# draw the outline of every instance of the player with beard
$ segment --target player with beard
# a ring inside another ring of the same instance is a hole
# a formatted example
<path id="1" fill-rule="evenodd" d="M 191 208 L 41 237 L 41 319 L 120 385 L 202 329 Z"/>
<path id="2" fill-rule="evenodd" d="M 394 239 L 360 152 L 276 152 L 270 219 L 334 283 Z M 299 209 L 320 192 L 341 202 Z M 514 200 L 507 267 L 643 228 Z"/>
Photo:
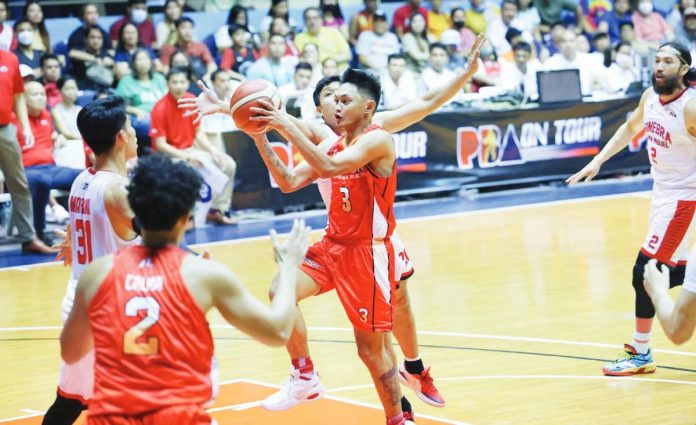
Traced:
<path id="1" fill-rule="evenodd" d="M 655 260 L 660 266 L 665 265 L 669 271 L 671 288 L 684 282 L 689 237 L 696 204 L 696 100 L 696 92 L 689 84 L 696 81 L 696 69 L 691 68 L 692 59 L 688 49 L 677 43 L 669 42 L 660 46 L 656 53 L 651 87 L 644 92 L 635 111 L 617 131 L 598 155 L 580 171 L 567 179 L 568 184 L 591 180 L 598 174 L 601 165 L 628 145 L 636 134 L 644 128 L 654 184 L 652 196 L 652 208 L 647 236 L 634 265 L 632 282 L 635 293 L 635 327 L 632 343 L 624 345 L 624 353 L 616 360 L 603 366 L 603 374 L 621 376 L 655 372 L 656 366 L 649 345 L 655 309 L 643 283 L 645 266 L 651 260 Z"/>

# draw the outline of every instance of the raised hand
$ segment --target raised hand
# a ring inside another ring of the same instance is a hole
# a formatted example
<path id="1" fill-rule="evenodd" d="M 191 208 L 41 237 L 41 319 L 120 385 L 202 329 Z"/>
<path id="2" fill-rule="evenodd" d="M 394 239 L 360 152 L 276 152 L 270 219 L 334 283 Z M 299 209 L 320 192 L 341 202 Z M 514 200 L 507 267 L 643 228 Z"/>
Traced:
<path id="1" fill-rule="evenodd" d="M 300 219 L 294 220 L 292 229 L 284 243 L 279 243 L 275 230 L 271 229 L 269 233 L 274 250 L 274 255 L 276 263 L 298 267 L 304 260 L 309 244 L 309 234 L 311 231 L 311 227 L 305 225 L 304 220 Z"/>
<path id="2" fill-rule="evenodd" d="M 210 89 L 200 80 L 198 80 L 197 85 L 203 91 L 195 98 L 182 98 L 178 100 L 178 108 L 187 110 L 183 115 L 185 117 L 196 115 L 194 122 L 195 123 L 199 122 L 203 116 L 218 113 L 224 113 L 228 112 L 228 109 L 224 103 L 218 98 L 214 92 Z"/>
<path id="3" fill-rule="evenodd" d="M 481 45 L 487 40 L 484 34 L 479 34 L 476 39 L 474 45 L 473 45 L 467 58 L 467 66 L 464 72 L 470 78 L 474 76 L 478 70 L 479 63 L 478 58 L 479 60 L 480 49 Z"/>

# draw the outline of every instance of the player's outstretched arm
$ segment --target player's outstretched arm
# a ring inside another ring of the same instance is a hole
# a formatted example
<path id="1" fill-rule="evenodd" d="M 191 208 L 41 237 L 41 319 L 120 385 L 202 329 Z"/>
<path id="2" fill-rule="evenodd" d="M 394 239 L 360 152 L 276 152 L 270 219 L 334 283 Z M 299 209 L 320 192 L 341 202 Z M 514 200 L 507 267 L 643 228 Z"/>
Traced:
<path id="1" fill-rule="evenodd" d="M 696 327 L 696 293 L 684 288 L 681 291 L 675 304 L 670 297 L 668 292 L 670 285 L 669 269 L 664 264 L 659 271 L 657 267 L 657 261 L 653 259 L 645 266 L 644 277 L 644 285 L 651 298 L 661 325 L 668 338 L 677 345 L 681 345 L 690 339 Z M 693 265 L 689 263 L 687 268 Z M 689 270 L 685 275 L 689 276 Z"/>
<path id="2" fill-rule="evenodd" d="M 309 234 L 311 230 L 302 220 L 295 220 L 292 230 L 283 244 L 278 241 L 275 232 L 271 231 L 271 238 L 274 250 L 274 256 L 279 268 L 279 280 L 274 298 L 269 307 L 250 294 L 237 278 L 227 269 L 218 265 L 217 278 L 211 281 L 211 292 L 214 304 L 229 323 L 236 327 L 241 331 L 267 345 L 280 346 L 285 344 L 291 335 L 296 308 L 296 280 L 298 267 L 304 259 L 309 243 Z"/>
<path id="3" fill-rule="evenodd" d="M 88 307 L 93 295 L 110 270 L 113 260 L 113 255 L 107 255 L 96 260 L 87 267 L 78 282 L 73 306 L 60 335 L 61 356 L 66 363 L 71 364 L 77 362 L 93 348 L 93 339 L 88 316 Z"/>
<path id="4" fill-rule="evenodd" d="M 197 85 L 201 89 L 201 93 L 195 98 L 182 98 L 178 100 L 178 108 L 187 110 L 186 111 L 183 116 L 197 115 L 193 123 L 199 122 L 203 116 L 218 113 L 229 113 L 229 105 L 218 98 L 214 92 L 210 89 L 200 80 L 198 80 Z"/>
<path id="5" fill-rule="evenodd" d="M 483 34 L 479 34 L 470 52 L 467 62 L 467 68 L 458 75 L 454 77 L 445 83 L 433 88 L 425 93 L 422 97 L 416 99 L 394 110 L 378 112 L 374 115 L 373 123 L 378 124 L 387 131 L 392 133 L 400 131 L 421 120 L 438 109 L 452 98 L 458 94 L 477 72 L 479 64 L 479 54 L 480 46 L 487 40 Z"/>
<path id="6" fill-rule="evenodd" d="M 251 136 L 264 162 L 276 183 L 283 193 L 290 193 L 308 185 L 318 178 L 317 173 L 306 163 L 302 163 L 290 170 L 277 155 L 272 148 L 265 134 L 251 135 Z"/>
<path id="7" fill-rule="evenodd" d="M 627 146 L 635 135 L 643 128 L 643 113 L 645 101 L 652 88 L 648 88 L 643 94 L 637 107 L 625 123 L 623 123 L 600 152 L 593 158 L 591 162 L 578 172 L 566 179 L 566 183 L 570 185 L 584 181 L 588 182 L 594 178 L 599 172 L 602 165 L 608 160 Z"/>

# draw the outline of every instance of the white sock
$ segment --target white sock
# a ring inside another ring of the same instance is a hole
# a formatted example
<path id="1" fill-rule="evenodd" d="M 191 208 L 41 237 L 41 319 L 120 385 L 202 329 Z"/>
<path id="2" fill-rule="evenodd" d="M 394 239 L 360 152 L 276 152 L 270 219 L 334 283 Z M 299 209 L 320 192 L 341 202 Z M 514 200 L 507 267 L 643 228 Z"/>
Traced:
<path id="1" fill-rule="evenodd" d="M 648 353 L 651 334 L 651 332 L 645 333 L 641 333 L 637 331 L 634 331 L 633 339 L 632 344 L 636 351 L 640 354 L 644 354 Z"/>

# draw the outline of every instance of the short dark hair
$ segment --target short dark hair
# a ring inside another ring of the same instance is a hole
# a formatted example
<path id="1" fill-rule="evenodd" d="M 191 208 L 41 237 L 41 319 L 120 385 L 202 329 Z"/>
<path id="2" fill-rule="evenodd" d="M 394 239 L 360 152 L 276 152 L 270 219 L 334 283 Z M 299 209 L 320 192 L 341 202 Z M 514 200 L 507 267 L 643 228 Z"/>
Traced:
<path id="1" fill-rule="evenodd" d="M 450 19 L 453 20 L 453 18 L 454 14 L 458 11 L 460 11 L 464 12 L 464 9 L 460 7 L 455 7 L 451 9 L 450 14 Z"/>
<path id="2" fill-rule="evenodd" d="M 315 106 L 319 106 L 320 102 L 320 95 L 322 90 L 327 86 L 335 82 L 341 83 L 341 77 L 337 76 L 327 76 L 329 77 L 324 77 L 320 79 L 317 83 L 315 88 L 313 92 L 313 99 Z"/>
<path id="3" fill-rule="evenodd" d="M 633 29 L 634 28 L 634 24 L 630 21 L 623 21 L 619 23 L 619 26 L 620 30 L 625 26 L 629 26 Z"/>
<path id="4" fill-rule="evenodd" d="M 511 4 L 515 6 L 519 9 L 519 4 L 518 0 L 502 0 L 500 7 L 502 10 L 502 7 L 506 4 Z"/>
<path id="5" fill-rule="evenodd" d="M 128 187 L 128 201 L 139 223 L 143 229 L 153 231 L 170 230 L 181 217 L 190 213 L 200 195 L 202 180 L 198 172 L 183 161 L 175 161 L 158 152 L 139 159 Z"/>
<path id="6" fill-rule="evenodd" d="M 227 73 L 228 71 L 224 69 L 220 68 L 218 68 L 212 73 L 210 77 L 210 81 L 213 82 L 216 80 L 217 76 L 221 74 L 222 73 Z"/>
<path id="7" fill-rule="evenodd" d="M 519 50 L 524 51 L 530 54 L 532 53 L 532 47 L 528 42 L 524 41 L 519 41 L 521 42 L 517 42 L 512 48 L 514 52 Z"/>
<path id="8" fill-rule="evenodd" d="M 65 75 L 57 80 L 56 85 L 59 90 L 62 90 L 63 86 L 69 81 L 73 81 L 77 82 L 77 80 L 73 77 L 69 75 Z"/>
<path id="9" fill-rule="evenodd" d="M 447 47 L 442 43 L 438 42 L 435 42 L 429 45 L 429 51 L 431 54 L 433 50 L 438 48 L 443 50 L 449 55 Z"/>
<path id="10" fill-rule="evenodd" d="M 605 32 L 597 32 L 599 33 L 594 33 L 596 34 L 592 37 L 592 41 L 594 42 L 597 42 L 598 40 L 605 39 L 609 37 L 607 33 Z"/>
<path id="11" fill-rule="evenodd" d="M 119 96 L 109 96 L 109 97 L 93 101 L 81 109 L 77 117 L 77 125 L 83 139 L 96 155 L 99 155 L 110 151 L 115 144 L 117 133 L 123 129 L 127 119 L 126 104 L 125 100 Z"/>
<path id="12" fill-rule="evenodd" d="M 176 75 L 183 74 L 184 74 L 187 79 L 189 78 L 189 72 L 190 71 L 185 68 L 181 67 L 174 67 L 170 69 L 166 75 L 166 81 L 169 82 L 172 77 Z"/>
<path id="13" fill-rule="evenodd" d="M 132 5 L 139 4 L 147 4 L 147 1 L 145 0 L 128 0 L 127 7 L 134 6 Z"/>
<path id="14" fill-rule="evenodd" d="M 403 54 L 399 53 L 393 53 L 395 54 L 391 54 L 388 56 L 388 60 L 387 63 L 389 63 L 394 59 L 399 59 L 406 60 L 405 56 Z"/>
<path id="15" fill-rule="evenodd" d="M 375 103 L 379 106 L 381 94 L 381 83 L 379 77 L 369 72 L 362 70 L 348 68 L 341 77 L 341 84 L 351 84 L 355 85 L 360 93 L 375 101 Z"/>
<path id="16" fill-rule="evenodd" d="M 313 71 L 312 65 L 306 62 L 300 62 L 296 65 L 295 69 L 295 73 L 296 73 L 301 70 L 307 70 L 311 72 Z"/>
<path id="17" fill-rule="evenodd" d="M 97 30 L 101 36 L 102 34 L 102 38 L 105 39 L 104 34 L 101 28 L 97 25 L 89 25 L 84 28 L 84 32 L 85 40 L 86 40 L 91 32 Z"/>
<path id="18" fill-rule="evenodd" d="M 32 25 L 32 29 L 33 28 L 33 24 L 26 18 L 23 17 L 16 20 L 13 26 L 13 30 L 16 35 L 17 31 L 17 27 L 22 24 L 26 23 L 30 25 Z"/>
<path id="19" fill-rule="evenodd" d="M 175 23 L 175 27 L 178 29 L 182 24 L 187 22 L 191 24 L 193 26 L 195 26 L 194 20 L 187 16 L 181 16 Z"/>
<path id="20" fill-rule="evenodd" d="M 40 57 L 40 67 L 43 67 L 45 64 L 45 62 L 52 59 L 57 61 L 60 62 L 58 56 L 54 54 L 50 53 L 46 53 Z"/>
<path id="21" fill-rule="evenodd" d="M 508 43 L 511 43 L 513 38 L 517 37 L 522 36 L 522 31 L 516 28 L 512 27 L 511 27 L 506 31 L 505 36 L 505 38 Z"/>

